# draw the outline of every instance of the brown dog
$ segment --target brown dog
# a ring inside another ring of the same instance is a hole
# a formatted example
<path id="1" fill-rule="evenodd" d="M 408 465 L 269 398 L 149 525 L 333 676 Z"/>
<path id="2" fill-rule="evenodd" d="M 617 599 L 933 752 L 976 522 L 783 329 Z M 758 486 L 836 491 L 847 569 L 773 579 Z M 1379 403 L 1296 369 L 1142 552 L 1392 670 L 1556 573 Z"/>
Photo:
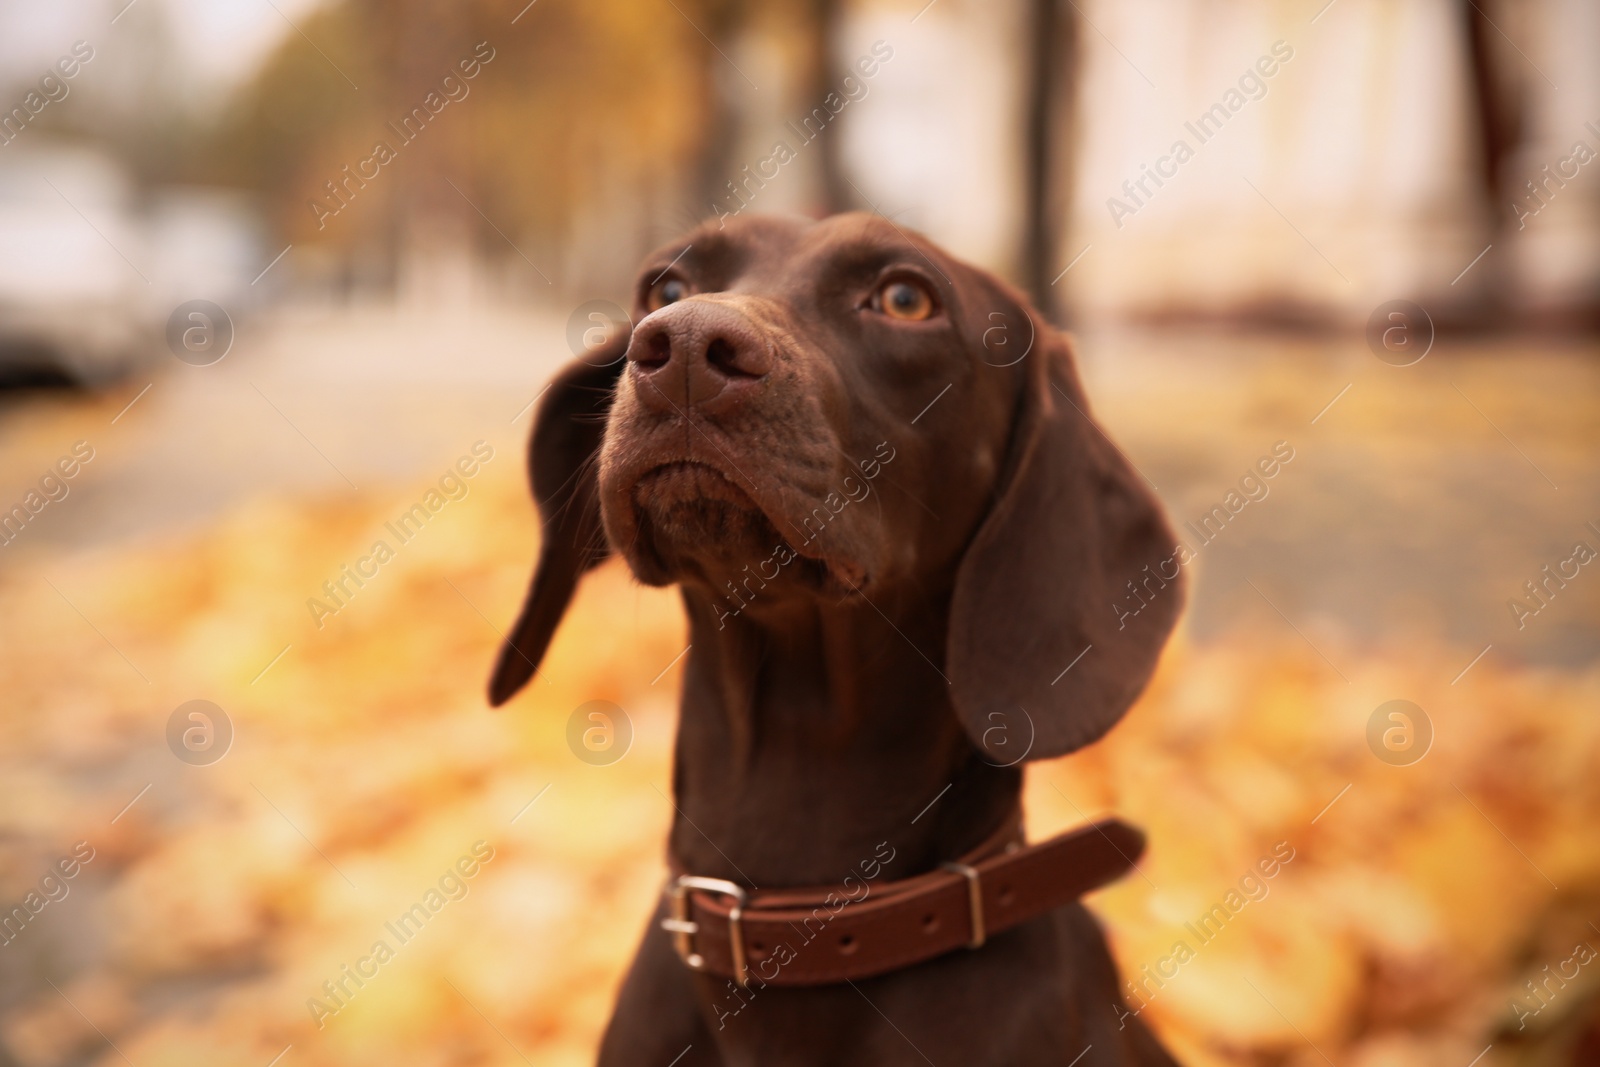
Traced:
<path id="1" fill-rule="evenodd" d="M 531 480 L 545 530 L 532 589 L 491 681 L 491 702 L 506 702 L 533 674 L 583 572 L 615 550 L 647 585 L 679 584 L 691 627 L 673 779 L 678 811 L 668 847 L 674 870 L 765 891 L 875 880 L 884 895 L 844 917 L 868 916 L 901 880 L 943 878 L 959 909 L 971 867 L 940 876 L 940 864 L 981 854 L 1019 811 L 1022 758 L 1055 757 L 1097 740 L 1120 718 L 1147 682 L 1183 601 L 1178 577 L 1155 575 L 1175 543 L 1153 496 L 1088 414 L 1069 346 L 1014 290 L 878 217 L 852 213 L 820 221 L 751 217 L 701 229 L 649 256 L 640 271 L 633 333 L 561 372 L 540 407 L 530 448 Z M 1123 1001 L 1101 931 L 1076 901 L 985 938 L 980 925 L 998 904 L 974 898 L 972 945 L 870 977 L 789 986 L 692 970 L 695 922 L 648 926 L 601 1048 L 600 1064 L 622 1067 L 811 1064 L 1173 1064 Z M 802 951 L 856 951 L 849 935 Z M 1137 614 L 1121 607 L 1131 582 L 1142 591 Z M 765 961 L 769 948 L 739 945 Z"/>

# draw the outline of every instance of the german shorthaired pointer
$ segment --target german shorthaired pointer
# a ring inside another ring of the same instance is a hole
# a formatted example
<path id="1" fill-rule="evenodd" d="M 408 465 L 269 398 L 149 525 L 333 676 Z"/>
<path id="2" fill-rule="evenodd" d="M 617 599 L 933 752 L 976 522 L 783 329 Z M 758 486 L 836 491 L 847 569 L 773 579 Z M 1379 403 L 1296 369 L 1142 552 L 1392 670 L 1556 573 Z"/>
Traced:
<path id="1" fill-rule="evenodd" d="M 821 221 L 753 216 L 704 227 L 648 256 L 638 277 L 634 330 L 561 371 L 539 409 L 530 447 L 531 480 L 544 531 L 531 591 L 490 682 L 492 704 L 508 701 L 534 673 L 583 573 L 615 551 L 644 584 L 679 584 L 691 631 L 673 773 L 677 812 L 668 848 L 672 876 L 625 981 L 598 1058 L 603 1067 L 734 1065 L 1171 1065 L 1175 1062 L 1125 1005 L 1102 931 L 1076 897 L 1126 871 L 1144 846 L 1140 832 L 1111 819 L 1041 844 L 1021 844 L 1021 760 L 1058 756 L 1100 739 L 1143 690 L 1182 605 L 1181 578 L 1159 573 L 1175 542 L 1156 501 L 1090 415 L 1069 344 L 1015 290 L 879 217 L 850 213 Z M 1115 606 L 1139 589 L 1139 612 Z"/>

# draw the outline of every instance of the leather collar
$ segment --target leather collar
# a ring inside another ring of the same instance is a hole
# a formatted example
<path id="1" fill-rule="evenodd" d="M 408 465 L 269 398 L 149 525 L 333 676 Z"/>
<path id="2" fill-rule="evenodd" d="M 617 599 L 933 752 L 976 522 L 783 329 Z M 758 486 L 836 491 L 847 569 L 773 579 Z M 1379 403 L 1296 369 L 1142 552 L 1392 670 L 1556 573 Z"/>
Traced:
<path id="1" fill-rule="evenodd" d="M 734 979 L 742 985 L 804 986 L 838 983 L 886 973 L 963 948 L 976 949 L 992 936 L 1065 905 L 1125 874 L 1144 851 L 1144 833 L 1117 819 L 1102 820 L 1032 845 L 1023 845 L 1019 811 L 973 852 L 924 874 L 896 881 L 861 883 L 867 890 L 859 894 L 837 887 L 750 891 L 734 883 L 675 871 L 666 885 L 668 915 L 660 925 L 672 935 L 679 955 L 690 968 Z"/>

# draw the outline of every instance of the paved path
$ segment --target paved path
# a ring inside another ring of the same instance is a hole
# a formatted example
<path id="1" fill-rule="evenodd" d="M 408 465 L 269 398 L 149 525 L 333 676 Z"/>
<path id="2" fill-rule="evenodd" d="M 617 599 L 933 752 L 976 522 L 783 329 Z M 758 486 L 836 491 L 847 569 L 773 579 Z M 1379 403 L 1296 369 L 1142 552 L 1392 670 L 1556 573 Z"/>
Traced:
<path id="1" fill-rule="evenodd" d="M 1088 335 L 1079 344 L 1089 394 L 1113 436 L 1159 491 L 1198 558 L 1188 626 L 1201 640 L 1225 633 L 1237 622 L 1272 620 L 1297 629 L 1318 646 L 1399 642 L 1417 632 L 1438 634 L 1471 654 L 1492 643 L 1499 654 L 1565 665 L 1591 661 L 1600 645 L 1600 565 L 1585 567 L 1519 630 L 1507 602 L 1584 540 L 1599 551 L 1600 458 L 1600 344 L 1529 339 L 1470 343 L 1441 338 L 1424 361 L 1404 369 L 1379 363 L 1359 340 L 1171 331 Z M 403 490 L 480 439 L 518 451 L 528 429 L 524 408 L 566 354 L 565 313 L 417 313 L 376 309 L 352 312 L 285 312 L 241 325 L 234 351 L 212 368 L 167 361 L 148 378 L 150 390 L 111 424 L 142 382 L 111 398 L 56 398 L 0 408 L 0 499 L 10 504 L 79 438 L 91 440 L 97 452 L 64 501 L 49 507 L 26 533 L 27 550 L 104 548 L 202 525 L 251 496 Z M 1279 441 L 1295 456 L 1207 543 L 1193 532 Z M 0 567 L 26 559 L 20 538 Z"/>

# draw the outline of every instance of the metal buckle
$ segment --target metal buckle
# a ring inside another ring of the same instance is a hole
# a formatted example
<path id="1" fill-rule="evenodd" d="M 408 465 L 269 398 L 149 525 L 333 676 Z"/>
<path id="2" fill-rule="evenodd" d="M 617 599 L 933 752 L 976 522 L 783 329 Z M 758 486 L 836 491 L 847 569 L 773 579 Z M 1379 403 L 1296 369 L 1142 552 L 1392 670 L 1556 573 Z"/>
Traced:
<path id="1" fill-rule="evenodd" d="M 729 931 L 732 961 L 736 979 L 742 988 L 748 986 L 747 962 L 742 933 L 742 913 L 747 900 L 746 892 L 741 886 L 726 880 L 688 875 L 682 875 L 668 881 L 666 888 L 672 914 L 660 921 L 660 927 L 673 935 L 674 948 L 684 964 L 694 970 L 706 970 L 705 958 L 694 949 L 694 935 L 699 932 L 699 924 L 690 918 L 691 910 L 689 895 L 692 890 L 702 890 L 732 898 L 735 903 L 729 914 Z"/>
<path id="2" fill-rule="evenodd" d="M 967 947 L 974 949 L 982 946 L 987 938 L 984 922 L 982 892 L 979 873 L 974 867 L 956 862 L 941 863 L 941 868 L 961 874 L 967 881 L 969 904 L 971 936 Z"/>

